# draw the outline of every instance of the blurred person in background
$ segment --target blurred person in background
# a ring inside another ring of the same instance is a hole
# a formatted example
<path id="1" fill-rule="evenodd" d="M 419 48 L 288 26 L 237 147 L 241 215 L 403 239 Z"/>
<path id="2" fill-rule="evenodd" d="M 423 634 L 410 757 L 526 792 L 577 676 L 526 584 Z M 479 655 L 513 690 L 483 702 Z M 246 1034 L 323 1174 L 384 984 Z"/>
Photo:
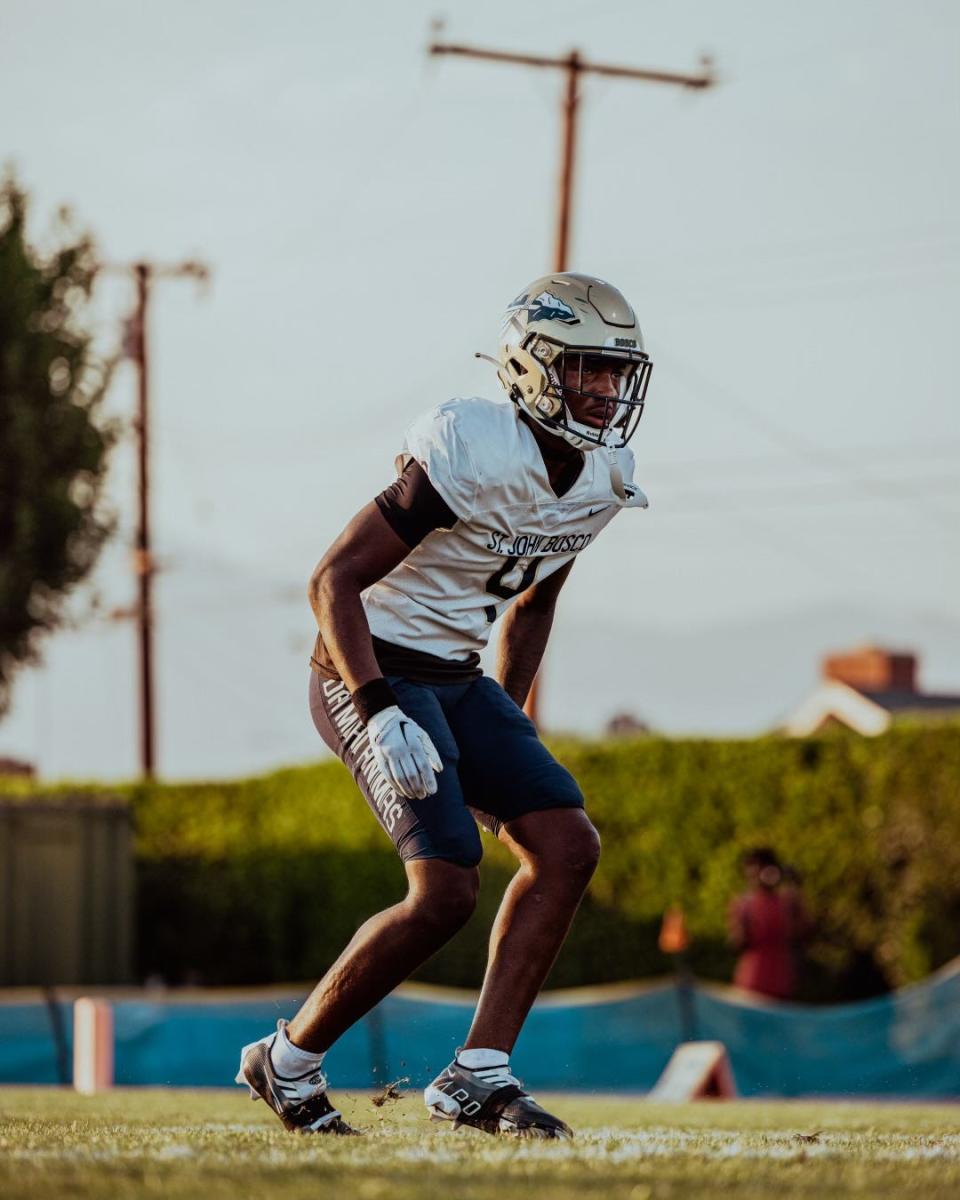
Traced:
<path id="1" fill-rule="evenodd" d="M 315 569 L 309 592 L 319 631 L 311 664 L 310 709 L 319 734 L 350 770 L 370 809 L 403 860 L 409 891 L 402 902 L 367 919 L 290 1023 L 243 1049 L 237 1081 L 268 1102 L 288 1129 L 351 1134 L 329 1097 L 321 1063 L 331 1045 L 452 937 L 473 913 L 479 883 L 480 827 L 497 837 L 519 861 L 495 921 L 481 996 L 463 1047 L 423 1094 L 431 1117 L 497 1134 L 547 1138 L 570 1137 L 568 1125 L 539 1106 L 509 1069 L 514 1042 L 566 936 L 599 857 L 599 840 L 576 781 L 550 754 L 522 709 L 546 647 L 558 594 L 577 557 L 622 509 L 647 507 L 643 492 L 632 483 L 633 459 L 627 446 L 642 413 L 651 367 L 633 309 L 619 291 L 594 277 L 565 273 L 538 279 L 506 308 L 495 365 L 509 402 L 455 398 L 424 414 L 409 427 L 396 466 L 399 478 L 355 516 Z M 478 659 L 495 621 L 503 615 L 495 679 L 483 675 Z"/>
<path id="2" fill-rule="evenodd" d="M 775 999 L 788 1000 L 795 996 L 797 980 L 797 958 L 799 950 L 809 934 L 810 924 L 804 906 L 796 872 L 782 865 L 770 847 L 758 847 L 745 853 L 742 862 L 748 889 L 733 900 L 728 911 L 728 930 L 730 943 L 739 953 L 733 979 L 735 986 Z"/>

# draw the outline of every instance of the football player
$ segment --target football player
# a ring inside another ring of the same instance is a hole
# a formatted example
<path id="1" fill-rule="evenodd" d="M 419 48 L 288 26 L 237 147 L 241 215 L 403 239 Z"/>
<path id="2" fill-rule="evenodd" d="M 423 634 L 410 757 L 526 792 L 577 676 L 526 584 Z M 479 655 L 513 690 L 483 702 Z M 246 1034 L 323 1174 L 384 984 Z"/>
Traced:
<path id="1" fill-rule="evenodd" d="M 342 759 L 404 863 L 409 889 L 402 901 L 364 923 L 293 1019 L 243 1051 L 237 1081 L 267 1101 L 289 1129 L 352 1133 L 328 1096 L 322 1058 L 339 1037 L 450 939 L 474 912 L 482 850 L 478 824 L 506 845 L 519 862 L 493 926 L 483 987 L 472 1024 L 455 1058 L 425 1090 L 427 1109 L 437 1118 L 495 1133 L 550 1138 L 571 1136 L 567 1124 L 537 1104 L 511 1071 L 510 1056 L 521 1027 L 549 971 L 597 864 L 600 844 L 575 781 L 544 746 L 522 708 L 544 652 L 559 592 L 578 556 L 624 507 L 646 507 L 646 497 L 633 483 L 629 442 L 643 409 L 651 367 L 633 309 L 618 290 L 593 276 L 564 273 L 538 279 L 507 308 L 495 367 L 510 402 L 475 398 L 450 400 L 412 422 L 397 462 L 397 479 L 353 518 L 314 570 L 308 591 L 319 629 L 311 664 L 310 709 L 321 738 Z M 478 656 L 499 617 L 503 617 L 495 679 L 482 674 Z"/>

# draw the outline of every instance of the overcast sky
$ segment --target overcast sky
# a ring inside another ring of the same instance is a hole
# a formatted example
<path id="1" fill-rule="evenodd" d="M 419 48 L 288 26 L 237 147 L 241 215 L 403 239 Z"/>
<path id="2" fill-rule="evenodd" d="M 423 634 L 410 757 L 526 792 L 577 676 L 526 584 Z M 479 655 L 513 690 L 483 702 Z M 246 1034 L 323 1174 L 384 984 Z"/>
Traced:
<path id="1" fill-rule="evenodd" d="M 571 266 L 610 279 L 634 301 L 655 365 L 648 408 L 633 444 L 651 510 L 624 512 L 576 567 L 561 604 L 544 705 L 552 725 L 594 731 L 619 707 L 632 707 L 668 730 L 752 731 L 776 721 L 815 676 L 816 651 L 854 636 L 907 640 L 925 653 L 928 684 L 960 686 L 960 660 L 941 653 L 959 628 L 960 431 L 955 363 L 960 289 L 960 5 L 945 2 L 690 0 L 656 3 L 387 3 L 87 2 L 2 0 L 0 21 L 0 152 L 34 196 L 34 231 L 40 238 L 56 206 L 68 201 L 110 262 L 202 256 L 214 274 L 205 296 L 187 281 L 159 284 L 152 316 L 155 537 L 163 572 L 158 581 L 161 768 L 169 775 L 234 773 L 310 757 L 317 749 L 304 709 L 304 661 L 313 628 L 303 589 L 314 563 L 351 514 L 389 481 L 404 426 L 420 411 L 456 394 L 498 395 L 498 384 L 473 351 L 493 352 L 502 307 L 551 263 L 562 79 L 554 73 L 425 56 L 431 18 L 444 13 L 449 40 L 548 54 L 578 49 L 593 60 L 692 71 L 704 51 L 715 56 L 721 85 L 702 93 L 593 77 L 585 81 Z M 132 627 L 95 617 L 46 643 L 46 667 L 22 674 L 12 714 L 0 726 L 0 750 L 31 758 L 50 774 L 128 775 L 136 764 Z M 126 448 L 116 453 L 110 491 L 122 531 L 96 576 L 105 610 L 128 603 L 133 474 Z M 102 344 L 112 346 L 132 292 L 120 277 L 104 279 L 96 302 Z M 815 618 L 804 674 L 770 678 L 766 646 L 788 645 Z M 740 674 L 710 659 L 732 633 L 753 667 Z M 116 374 L 110 410 L 131 414 L 135 380 L 128 366 Z"/>

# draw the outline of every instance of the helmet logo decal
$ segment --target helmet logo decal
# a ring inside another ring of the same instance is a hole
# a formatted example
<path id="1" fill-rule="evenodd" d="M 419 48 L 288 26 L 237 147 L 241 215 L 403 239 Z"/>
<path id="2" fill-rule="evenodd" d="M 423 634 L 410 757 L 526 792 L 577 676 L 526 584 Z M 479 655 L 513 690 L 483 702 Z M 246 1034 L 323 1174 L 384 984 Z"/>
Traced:
<path id="1" fill-rule="evenodd" d="M 529 299 L 526 293 L 519 296 L 508 307 L 508 313 L 526 310 L 528 322 L 547 320 L 556 320 L 569 324 L 578 324 L 579 320 L 572 307 L 551 292 L 544 290 L 534 297 Z"/>

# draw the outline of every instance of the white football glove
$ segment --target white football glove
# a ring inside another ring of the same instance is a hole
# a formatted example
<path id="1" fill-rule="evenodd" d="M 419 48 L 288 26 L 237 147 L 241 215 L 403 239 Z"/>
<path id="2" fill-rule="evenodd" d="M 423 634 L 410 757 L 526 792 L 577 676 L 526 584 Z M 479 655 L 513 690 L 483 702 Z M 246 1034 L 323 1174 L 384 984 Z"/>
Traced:
<path id="1" fill-rule="evenodd" d="M 378 712 L 367 721 L 366 728 L 377 765 L 396 791 L 410 798 L 424 798 L 437 792 L 436 773 L 443 769 L 442 761 L 429 736 L 397 706 L 393 705 Z"/>

